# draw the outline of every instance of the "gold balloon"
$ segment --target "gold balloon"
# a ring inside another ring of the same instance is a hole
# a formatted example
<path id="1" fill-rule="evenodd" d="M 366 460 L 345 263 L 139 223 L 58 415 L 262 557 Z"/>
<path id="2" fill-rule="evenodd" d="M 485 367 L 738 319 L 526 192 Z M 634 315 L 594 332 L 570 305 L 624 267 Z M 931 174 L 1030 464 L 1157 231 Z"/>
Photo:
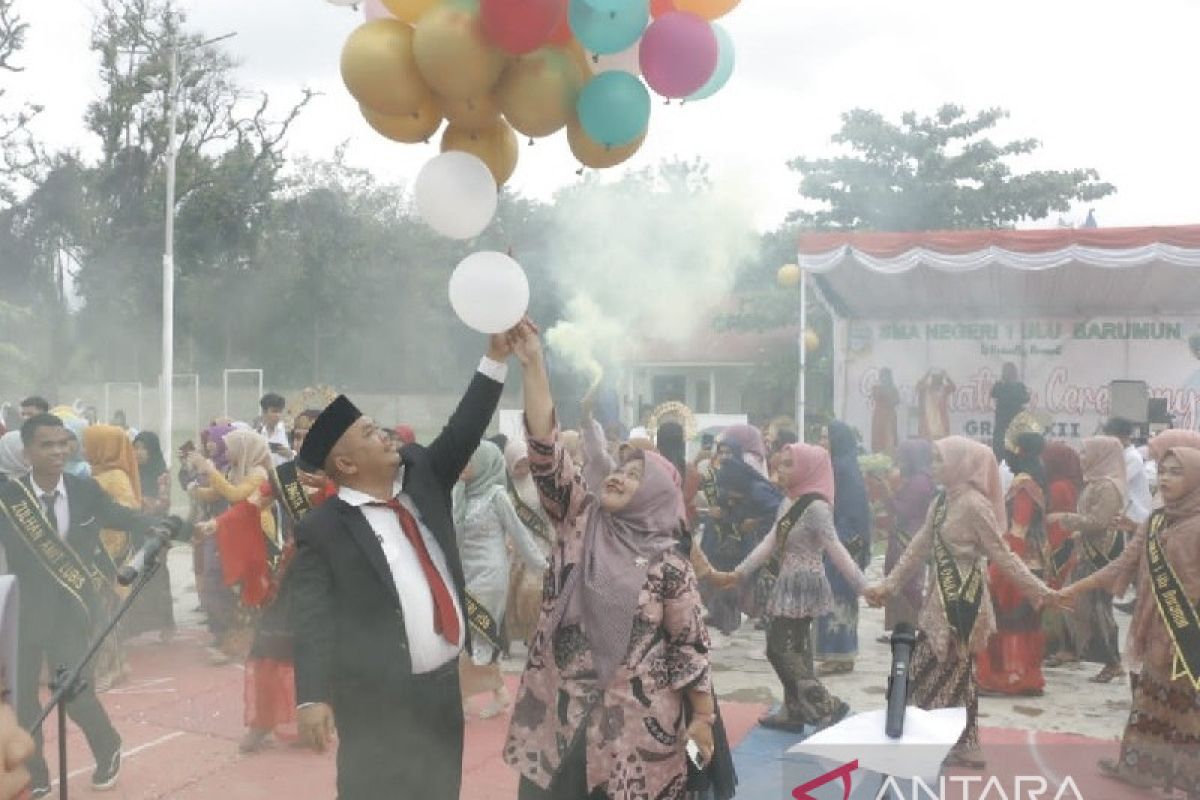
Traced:
<path id="1" fill-rule="evenodd" d="M 486 94 L 466 99 L 454 99 L 438 96 L 436 99 L 442 115 L 452 124 L 471 129 L 483 128 L 492 125 L 499 117 L 501 112 L 494 94 Z"/>
<path id="2" fill-rule="evenodd" d="M 567 125 L 568 144 L 573 155 L 584 166 L 596 169 L 602 169 L 612 167 L 622 163 L 632 157 L 640 148 L 644 141 L 646 134 L 644 133 L 634 141 L 619 147 L 610 147 L 597 142 L 587 134 L 577 120 L 573 118 Z"/>
<path id="3" fill-rule="evenodd" d="M 561 129 L 573 118 L 580 91 L 588 78 L 578 61 L 561 48 L 545 47 L 516 59 L 507 69 L 496 90 L 496 95 L 500 108 L 508 122 L 519 132 L 530 137 L 545 137 Z"/>
<path id="4" fill-rule="evenodd" d="M 515 133 L 509 124 L 501 118 L 485 128 L 471 129 L 456 125 L 448 125 L 441 138 L 441 152 L 453 150 L 468 152 L 480 158 L 490 169 L 499 187 L 513 175 L 518 159 L 518 141 Z"/>
<path id="5" fill-rule="evenodd" d="M 382 0 L 382 4 L 386 7 L 389 12 L 402 21 L 409 23 L 415 23 L 419 18 L 436 4 L 439 0 Z"/>
<path id="6" fill-rule="evenodd" d="M 478 13 L 468 8 L 444 4 L 433 7 L 416 24 L 413 45 L 416 62 L 425 81 L 436 93 L 450 99 L 463 100 L 488 94 L 499 78 L 507 62 L 506 55 L 486 42 Z"/>
<path id="7" fill-rule="evenodd" d="M 819 349 L 821 342 L 817 333 L 810 328 L 806 330 L 804 339 L 805 343 L 805 347 L 808 352 L 814 352 Z"/>
<path id="8" fill-rule="evenodd" d="M 801 279 L 801 272 L 798 266 L 794 264 L 788 264 L 781 267 L 777 273 L 777 281 L 780 286 L 786 288 L 791 288 L 797 286 Z"/>
<path id="9" fill-rule="evenodd" d="M 726 14 L 738 5 L 741 0 L 674 0 L 675 10 L 694 13 L 708 20 L 714 20 Z"/>
<path id="10" fill-rule="evenodd" d="M 360 104 L 378 113 L 393 116 L 401 116 L 416 112 L 429 100 L 430 94 L 420 75 L 413 57 L 413 28 L 398 20 L 377 20 L 360 25 L 345 42 L 341 57 L 341 73 L 348 90 Z"/>
<path id="11" fill-rule="evenodd" d="M 379 114 L 364 106 L 359 107 L 368 124 L 377 132 L 387 138 L 397 142 L 413 144 L 427 141 L 436 133 L 442 122 L 442 115 L 431 97 L 416 112 L 401 116 L 391 116 Z"/>

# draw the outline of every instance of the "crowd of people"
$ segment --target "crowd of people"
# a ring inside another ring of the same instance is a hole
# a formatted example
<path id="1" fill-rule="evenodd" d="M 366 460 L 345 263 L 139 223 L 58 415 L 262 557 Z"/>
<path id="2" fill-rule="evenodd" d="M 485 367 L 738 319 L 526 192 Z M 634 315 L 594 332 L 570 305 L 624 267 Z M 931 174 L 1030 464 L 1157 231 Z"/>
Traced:
<path id="1" fill-rule="evenodd" d="M 173 478 L 193 536 L 193 568 L 209 635 L 211 663 L 245 663 L 245 754 L 258 752 L 275 736 L 324 749 L 337 730 L 339 797 L 378 798 L 399 785 L 423 798 L 458 798 L 464 725 L 472 717 L 511 716 L 503 757 L 520 775 L 521 800 L 733 797 L 737 781 L 710 675 L 712 642 L 750 624 L 765 631 L 766 652 L 785 699 L 761 724 L 798 733 L 833 726 L 852 710 L 821 679 L 853 671 L 860 646 L 859 599 L 884 608 L 884 632 L 909 624 L 919 631 L 911 669 L 911 702 L 924 708 L 967 707 L 967 726 L 948 763 L 972 770 L 986 767 L 978 736 L 978 697 L 1042 695 L 1044 664 L 1098 663 L 1095 683 L 1117 681 L 1132 669 L 1133 707 L 1117 760 L 1100 765 L 1105 774 L 1131 784 L 1200 793 L 1200 642 L 1194 636 L 1200 587 L 1200 433 L 1167 430 L 1138 449 L 1132 424 L 1116 418 L 1079 446 L 1046 439 L 1014 372 L 997 398 L 997 438 L 984 444 L 922 424 L 922 437 L 902 439 L 890 424 L 870 440 L 894 458 L 882 531 L 861 468 L 859 434 L 835 419 L 809 444 L 783 419 L 766 429 L 736 424 L 707 437 L 670 417 L 616 439 L 594 419 L 591 398 L 584 398 L 580 431 L 559 430 L 537 330 L 529 321 L 493 341 L 444 432 L 423 446 L 408 426 L 382 427 L 344 398 L 285 417 L 285 398 L 268 393 L 253 422 L 218 418 L 181 448 L 178 473 L 169 475 L 158 437 L 29 396 L 0 439 L 0 531 L 7 567 L 22 584 L 18 718 L 26 728 L 36 716 L 42 666 L 75 661 L 121 600 L 114 572 L 133 555 L 154 519 L 170 511 Z M 96 659 L 91 688 L 68 706 L 97 758 L 94 788 L 111 788 L 120 770 L 121 741 L 94 695 L 127 677 L 122 651 L 134 635 L 174 636 L 170 577 L 163 567 Z M 513 356 L 523 367 L 524 432 L 485 439 Z M 85 580 L 83 591 L 22 541 L 51 530 Z M 33 798 L 49 794 L 49 778 L 38 736 L 27 766 Z M 521 645 L 526 663 L 515 698 L 505 686 L 499 661 Z M 1130 641 L 1119 642 L 1113 604 L 1132 586 Z M 875 544 L 885 540 L 884 580 L 870 585 L 866 576 Z"/>

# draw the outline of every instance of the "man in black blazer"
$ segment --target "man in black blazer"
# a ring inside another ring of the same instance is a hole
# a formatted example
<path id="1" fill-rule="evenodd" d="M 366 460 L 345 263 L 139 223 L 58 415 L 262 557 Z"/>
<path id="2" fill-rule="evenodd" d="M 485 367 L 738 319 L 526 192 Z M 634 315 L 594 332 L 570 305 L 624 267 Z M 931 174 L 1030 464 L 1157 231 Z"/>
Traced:
<path id="1" fill-rule="evenodd" d="M 510 352 L 506 335 L 495 336 L 469 387 L 442 433 L 427 447 L 408 445 L 397 451 L 382 429 L 341 396 L 314 421 L 297 458 L 308 469 L 323 469 L 340 492 L 309 513 L 297 526 L 297 554 L 291 571 L 296 685 L 301 736 L 311 745 L 323 751 L 336 725 L 338 740 L 338 800 L 387 800 L 391 798 L 457 800 L 462 782 L 463 719 L 457 657 L 467 643 L 465 584 L 452 520 L 451 491 L 479 443 L 499 403 Z"/>
<path id="2" fill-rule="evenodd" d="M 17 691 L 18 719 L 27 729 L 40 713 L 39 680 L 44 662 L 52 675 L 58 667 L 74 668 L 81 659 L 104 611 L 100 602 L 104 591 L 111 591 L 115 570 L 98 536 L 102 528 L 128 531 L 138 547 L 155 520 L 117 504 L 94 480 L 63 473 L 70 448 L 70 435 L 59 418 L 49 414 L 36 414 L 25 421 L 20 432 L 31 471 L 29 475 L 0 484 L 0 534 L 10 571 L 18 577 L 20 596 Z M 121 763 L 121 740 L 91 687 L 91 669 L 83 673 L 87 686 L 67 707 L 70 718 L 83 730 L 97 764 L 93 777 L 93 789 L 104 790 L 115 786 Z M 42 752 L 42 735 L 35 735 L 36 751 L 28 764 L 32 797 L 39 798 L 50 794 L 49 774 Z"/>

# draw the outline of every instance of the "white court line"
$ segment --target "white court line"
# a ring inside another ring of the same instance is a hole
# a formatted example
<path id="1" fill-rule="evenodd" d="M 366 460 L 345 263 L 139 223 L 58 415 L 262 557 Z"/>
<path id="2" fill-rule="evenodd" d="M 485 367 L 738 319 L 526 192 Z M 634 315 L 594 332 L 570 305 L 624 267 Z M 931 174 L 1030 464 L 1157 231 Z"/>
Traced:
<path id="1" fill-rule="evenodd" d="M 1032 729 L 1027 731 L 1027 743 L 1031 754 L 1038 768 L 1042 774 L 1056 789 L 1063 784 L 1065 779 L 1050 768 L 1041 755 L 1038 749 L 1036 731 Z"/>
<path id="2" fill-rule="evenodd" d="M 151 741 L 128 750 L 122 751 L 122 760 L 128 759 L 142 752 L 185 735 L 184 731 L 175 731 Z M 94 770 L 96 766 L 94 763 L 90 766 L 69 772 L 67 776 L 69 780 Z M 54 779 L 51 784 L 52 788 L 57 786 L 59 783 L 58 779 Z"/>

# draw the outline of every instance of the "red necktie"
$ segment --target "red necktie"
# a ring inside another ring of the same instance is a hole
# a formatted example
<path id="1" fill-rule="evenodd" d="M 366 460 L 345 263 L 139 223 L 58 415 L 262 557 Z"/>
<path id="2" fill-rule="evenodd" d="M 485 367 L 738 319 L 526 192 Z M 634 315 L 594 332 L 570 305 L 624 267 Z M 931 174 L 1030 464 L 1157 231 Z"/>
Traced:
<path id="1" fill-rule="evenodd" d="M 416 522 L 412 515 L 400 502 L 396 497 L 385 504 L 396 513 L 403 531 L 416 553 L 430 589 L 434 605 L 434 631 L 442 635 L 450 644 L 458 645 L 460 634 L 460 620 L 451 595 L 442 577 L 432 560 Z"/>

